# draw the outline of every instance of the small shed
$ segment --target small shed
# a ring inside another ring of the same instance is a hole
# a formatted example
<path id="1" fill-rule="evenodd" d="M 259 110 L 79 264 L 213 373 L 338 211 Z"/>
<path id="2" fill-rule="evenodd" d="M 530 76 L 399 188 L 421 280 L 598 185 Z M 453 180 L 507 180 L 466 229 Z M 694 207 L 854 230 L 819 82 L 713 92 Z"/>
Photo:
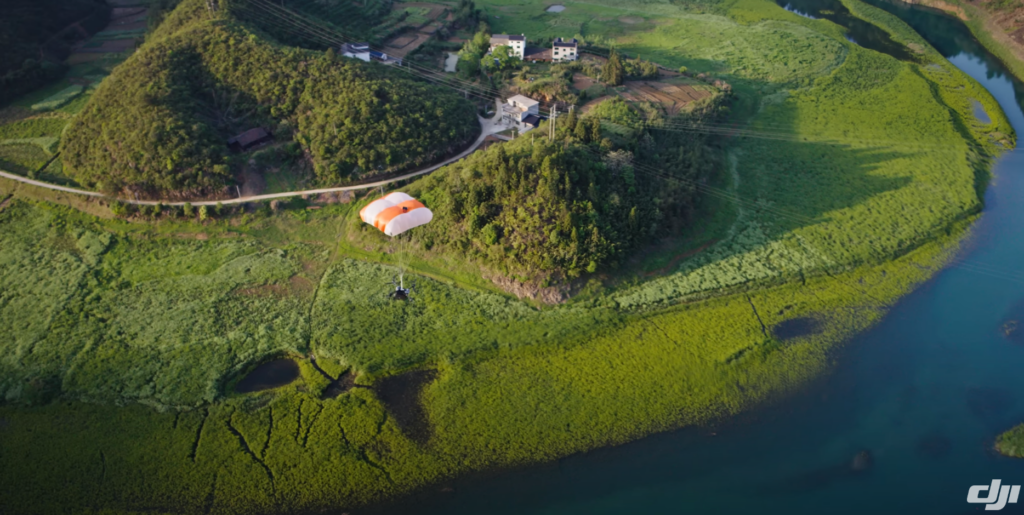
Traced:
<path id="1" fill-rule="evenodd" d="M 227 140 L 228 147 L 233 151 L 238 152 L 246 151 L 273 140 L 273 136 L 264 128 L 253 128 Z"/>

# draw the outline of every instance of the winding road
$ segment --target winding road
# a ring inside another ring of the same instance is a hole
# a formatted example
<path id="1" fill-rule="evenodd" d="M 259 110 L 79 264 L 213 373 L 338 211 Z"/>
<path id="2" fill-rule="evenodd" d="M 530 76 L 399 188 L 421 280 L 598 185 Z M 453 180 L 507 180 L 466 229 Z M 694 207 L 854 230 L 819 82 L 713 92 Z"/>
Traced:
<path id="1" fill-rule="evenodd" d="M 307 195 L 370 189 L 430 173 L 442 167 L 462 159 L 474 152 L 484 141 L 489 136 L 508 128 L 494 120 L 477 116 L 481 127 L 481 133 L 474 143 L 460 153 L 446 160 L 419 170 L 388 179 L 369 183 L 348 186 L 305 190 L 251 196 L 232 199 L 187 202 L 183 201 L 177 202 L 153 200 L 132 200 L 113 197 L 97 192 L 62 186 L 31 179 L 11 173 L 0 171 L 0 177 L 23 183 L 56 191 L 121 201 L 129 204 L 140 205 L 155 205 L 180 206 L 188 203 L 194 206 L 213 206 L 218 204 L 225 205 L 237 204 Z"/>

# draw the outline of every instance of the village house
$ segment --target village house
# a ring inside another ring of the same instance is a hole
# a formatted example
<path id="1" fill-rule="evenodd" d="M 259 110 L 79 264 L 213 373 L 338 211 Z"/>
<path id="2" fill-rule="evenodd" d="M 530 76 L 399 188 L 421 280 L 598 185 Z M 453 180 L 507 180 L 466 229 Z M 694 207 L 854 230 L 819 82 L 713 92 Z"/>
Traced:
<path id="1" fill-rule="evenodd" d="M 375 61 L 381 62 L 385 64 L 396 64 L 401 65 L 402 59 L 389 56 L 385 53 L 374 50 L 370 48 L 368 43 L 343 43 L 340 48 L 341 56 L 359 59 L 366 62 Z"/>
<path id="2" fill-rule="evenodd" d="M 506 104 L 502 106 L 502 119 L 523 129 L 523 132 L 536 127 L 540 123 L 539 108 L 539 102 L 530 98 L 520 95 L 516 95 L 509 98 Z"/>
<path id="3" fill-rule="evenodd" d="M 489 53 L 492 53 L 497 47 L 504 46 L 509 46 L 509 55 L 517 57 L 522 60 L 524 56 L 526 41 L 525 35 L 493 35 L 490 39 L 490 44 Z"/>
<path id="4" fill-rule="evenodd" d="M 570 61 L 574 61 L 578 59 L 578 41 L 574 38 L 568 41 L 566 41 L 561 38 L 556 38 L 553 43 L 552 48 L 552 60 L 555 62 Z"/>
<path id="5" fill-rule="evenodd" d="M 244 132 L 227 140 L 227 144 L 230 149 L 235 152 L 244 152 L 269 142 L 273 141 L 273 137 L 265 128 L 257 127 Z"/>

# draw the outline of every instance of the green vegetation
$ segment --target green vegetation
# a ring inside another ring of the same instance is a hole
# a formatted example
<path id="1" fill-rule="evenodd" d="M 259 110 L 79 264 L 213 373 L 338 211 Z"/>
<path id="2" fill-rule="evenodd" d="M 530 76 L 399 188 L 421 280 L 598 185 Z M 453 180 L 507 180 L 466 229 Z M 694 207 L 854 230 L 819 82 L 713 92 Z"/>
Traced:
<path id="1" fill-rule="evenodd" d="M 408 191 L 431 206 L 436 220 L 406 237 L 421 250 L 469 257 L 498 275 L 552 285 L 603 269 L 616 269 L 634 250 L 658 238 L 677 232 L 690 222 L 696 199 L 695 184 L 708 178 L 719 165 L 720 151 L 710 147 L 706 138 L 665 131 L 644 131 L 641 117 L 620 99 L 600 104 L 580 120 L 574 112 L 563 118 L 556 132 L 556 142 L 523 138 L 472 155 L 412 185 Z M 353 217 L 349 232 L 362 248 L 384 248 L 391 243 Z M 634 127 L 609 138 L 598 117 Z M 660 169 L 661 177 L 638 177 L 633 165 Z M 718 104 L 711 103 L 699 114 L 713 121 Z"/>
<path id="2" fill-rule="evenodd" d="M 260 509 L 292 511 L 356 505 L 419 486 L 456 472 L 554 457 L 741 410 L 753 403 L 796 387 L 825 368 L 830 346 L 881 317 L 886 305 L 938 266 L 944 251 L 932 244 L 883 267 L 857 269 L 841 276 L 636 315 L 581 305 L 539 311 L 499 295 L 475 293 L 421 277 L 416 304 L 386 302 L 381 286 L 395 269 L 344 259 L 332 261 L 328 247 L 319 244 L 356 206 L 324 208 L 304 223 L 287 213 L 243 226 L 216 221 L 202 226 L 173 223 L 150 225 L 98 220 L 61 207 L 16 201 L 0 212 L 4 322 L 24 320 L 9 313 L 36 312 L 41 316 L 5 328 L 4 392 L 1 478 L 11 489 L 4 503 L 24 514 L 64 509 L 144 510 L 157 500 L 165 511 L 231 513 Z M 224 387 L 257 362 L 282 352 L 300 356 L 312 351 L 334 376 L 350 366 L 362 372 L 360 384 L 374 384 L 374 377 L 426 363 L 439 371 L 422 396 L 432 433 L 426 444 L 415 443 L 371 389 L 357 388 L 330 401 L 317 398 L 324 381 L 303 363 L 301 381 L 272 392 L 237 395 Z M 770 326 L 788 318 L 818 314 L 831 320 L 824 331 L 782 344 L 765 335 L 757 317 Z M 186 239 L 201 230 L 208 240 Z"/>
<path id="3" fill-rule="evenodd" d="M 62 107 L 82 93 L 84 86 L 73 84 L 62 90 L 54 95 L 49 97 L 41 102 L 32 105 L 32 111 L 50 111 Z"/>
<path id="4" fill-rule="evenodd" d="M 354 41 L 369 41 L 374 44 L 378 44 L 391 33 L 398 20 L 390 17 L 390 3 L 378 0 L 369 0 L 357 3 L 343 0 L 287 0 L 282 2 L 275 0 L 274 5 L 295 11 L 338 33 L 345 34 L 347 39 Z M 245 2 L 224 2 L 237 18 L 246 22 L 249 26 L 258 28 L 260 32 L 270 35 L 276 40 L 290 45 L 323 50 L 323 42 L 300 31 L 272 16 L 264 9 L 252 6 Z M 180 27 L 176 26 L 169 32 L 176 32 Z"/>
<path id="5" fill-rule="evenodd" d="M 616 51 L 613 48 L 606 63 L 602 68 L 600 77 L 603 82 L 610 86 L 618 86 L 622 84 L 626 71 Z"/>
<path id="6" fill-rule="evenodd" d="M 0 170 L 8 171 L 19 174 L 28 175 L 33 173 L 41 168 L 49 161 L 50 157 L 40 146 L 30 143 L 20 143 L 4 142 L 0 147 Z"/>
<path id="7" fill-rule="evenodd" d="M 4 4 L 4 15 L 0 20 L 0 48 L 5 49 L 0 55 L 0 107 L 16 98 L 62 76 L 65 70 L 64 66 L 57 63 L 67 55 L 70 44 L 80 37 L 78 31 L 69 26 L 76 23 L 80 30 L 94 33 L 105 25 L 109 16 L 109 8 L 104 2 L 96 0 L 10 0 Z"/>
<path id="8" fill-rule="evenodd" d="M 208 19 L 205 10 L 194 10 L 202 1 L 190 0 L 181 5 L 147 43 L 100 85 L 81 114 L 74 119 L 61 148 L 66 172 L 82 184 L 109 192 L 169 193 L 188 194 L 217 191 L 230 181 L 238 162 L 227 155 L 226 138 L 253 126 L 268 126 L 278 140 L 295 139 L 305 151 L 321 184 L 336 184 L 364 176 L 423 165 L 455 151 L 476 136 L 473 108 L 451 93 L 407 79 L 394 70 L 321 52 L 278 47 L 261 39 L 229 18 Z"/>
<path id="9" fill-rule="evenodd" d="M 139 511 L 234 513 L 308 511 L 349 508 L 473 470 L 546 460 L 736 413 L 799 388 L 830 368 L 838 344 L 881 319 L 888 306 L 940 268 L 977 214 L 989 159 L 1014 135 L 992 96 L 926 48 L 921 63 L 907 63 L 849 44 L 834 25 L 800 18 L 765 0 L 723 3 L 573 4 L 562 19 L 590 16 L 588 37 L 669 66 L 726 80 L 735 87 L 676 118 L 658 114 L 645 102 L 616 99 L 560 118 L 554 143 L 540 135 L 498 145 L 404 187 L 436 211 L 434 222 L 395 242 L 355 220 L 366 199 L 341 205 L 313 197 L 231 214 L 219 208 L 191 213 L 148 207 L 140 214 L 79 202 L 104 219 L 36 199 L 32 190 L 0 180 L 0 333 L 9 336 L 0 343 L 0 481 L 8 488 L 4 507 L 19 513 Z M 286 102 L 342 108 L 309 83 L 273 96 L 259 85 L 285 73 L 274 63 L 305 56 L 305 71 L 408 85 L 385 70 L 337 61 L 328 55 L 273 46 L 231 20 L 197 21 L 184 15 L 204 11 L 202 2 L 185 1 L 132 60 L 100 87 L 91 106 L 118 101 L 116 77 L 143 72 L 147 59 L 183 66 L 155 82 L 199 103 L 238 90 L 236 105 L 257 109 L 251 118 L 290 127 L 301 149 L 316 154 L 335 129 Z M 300 361 L 302 380 L 274 391 L 237 395 L 229 386 L 259 362 L 284 354 Z M 561 287 L 578 294 L 572 301 L 542 308 L 514 299 L 495 284 L 525 296 L 515 280 L 540 269 L 567 276 L 595 272 Z M 437 371 L 421 392 L 405 392 L 423 406 L 423 427 L 380 399 L 382 379 L 417 370 Z M 539 1 L 516 5 L 495 22 L 503 33 L 533 24 L 565 36 Z M 332 400 L 319 398 L 326 384 L 305 358 L 312 354 L 333 378 L 350 369 L 358 386 Z M 906 44 L 923 44 L 893 18 L 850 0 L 851 12 L 871 19 Z M 413 304 L 385 300 L 398 262 L 417 284 Z M 799 316 L 823 321 L 816 331 L 780 342 L 770 328 Z M 730 114 L 747 121 L 750 132 L 719 140 L 702 133 Z M 35 117 L 8 131 L 12 138 L 57 137 Z M 229 70 L 234 52 L 251 52 L 254 69 Z M 972 117 L 971 98 L 981 101 L 993 122 L 982 125 Z M 68 131 L 101 121 L 88 106 Z M 198 96 L 195 84 L 215 86 L 212 97 Z"/>
<path id="10" fill-rule="evenodd" d="M 462 48 L 459 52 L 459 60 L 456 66 L 458 74 L 465 79 L 475 79 L 479 75 L 481 63 L 485 57 L 489 49 L 489 44 L 490 34 L 486 28 L 482 27 L 473 36 L 473 37 L 465 42 Z"/>
<path id="11" fill-rule="evenodd" d="M 1021 424 L 999 435 L 995 442 L 995 449 L 1002 454 L 1012 457 L 1019 458 L 1024 458 L 1024 424 Z"/>

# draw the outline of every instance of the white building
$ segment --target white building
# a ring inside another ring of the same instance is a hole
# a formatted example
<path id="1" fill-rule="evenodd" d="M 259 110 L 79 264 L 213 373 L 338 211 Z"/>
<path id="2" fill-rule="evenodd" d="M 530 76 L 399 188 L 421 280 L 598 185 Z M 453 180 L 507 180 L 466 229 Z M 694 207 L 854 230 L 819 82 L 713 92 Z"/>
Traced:
<path id="1" fill-rule="evenodd" d="M 525 35 L 493 35 L 490 39 L 490 47 L 489 52 L 493 52 L 498 46 L 506 46 L 510 47 L 509 51 L 509 55 L 515 56 L 520 59 L 524 59 L 525 46 L 526 42 Z"/>
<path id="2" fill-rule="evenodd" d="M 340 48 L 341 56 L 359 59 L 369 63 L 372 60 L 388 64 L 396 64 L 401 65 L 402 60 L 399 58 L 391 57 L 384 53 L 370 49 L 368 43 L 343 43 Z"/>
<path id="3" fill-rule="evenodd" d="M 568 41 L 566 41 L 561 38 L 556 38 L 553 43 L 552 50 L 552 62 L 573 61 L 578 60 L 578 41 L 574 38 Z"/>
<path id="4" fill-rule="evenodd" d="M 502 118 L 508 122 L 524 128 L 532 128 L 537 126 L 540 122 L 539 109 L 539 102 L 519 94 L 508 98 L 507 103 L 502 106 Z"/>

